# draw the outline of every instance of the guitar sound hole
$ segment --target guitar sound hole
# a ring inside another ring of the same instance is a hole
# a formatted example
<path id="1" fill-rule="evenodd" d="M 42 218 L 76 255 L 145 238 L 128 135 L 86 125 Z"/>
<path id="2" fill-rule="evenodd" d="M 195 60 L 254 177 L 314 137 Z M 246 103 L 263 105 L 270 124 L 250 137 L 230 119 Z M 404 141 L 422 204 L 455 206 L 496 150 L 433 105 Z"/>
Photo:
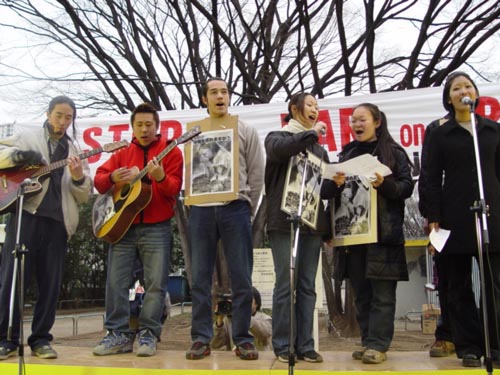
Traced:
<path id="1" fill-rule="evenodd" d="M 122 199 L 128 196 L 128 195 L 130 191 L 130 186 L 128 183 L 127 185 L 123 186 L 121 190 L 120 195 Z"/>

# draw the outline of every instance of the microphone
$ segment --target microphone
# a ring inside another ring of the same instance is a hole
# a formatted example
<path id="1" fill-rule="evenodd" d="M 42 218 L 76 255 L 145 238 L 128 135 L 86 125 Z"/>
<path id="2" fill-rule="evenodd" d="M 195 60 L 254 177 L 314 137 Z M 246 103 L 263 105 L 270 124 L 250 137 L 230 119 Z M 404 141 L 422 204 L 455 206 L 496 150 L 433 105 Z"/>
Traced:
<path id="1" fill-rule="evenodd" d="M 460 100 L 462 104 L 467 105 L 473 105 L 473 103 L 474 103 L 470 97 L 466 96 L 465 96 L 460 99 Z"/>
<path id="2" fill-rule="evenodd" d="M 31 178 L 27 178 L 21 183 L 21 187 L 24 187 L 34 184 L 33 180 L 29 179 Z"/>
<path id="3" fill-rule="evenodd" d="M 326 135 L 326 129 L 325 128 L 321 128 L 320 131 L 321 135 L 324 135 L 322 136 Z"/>

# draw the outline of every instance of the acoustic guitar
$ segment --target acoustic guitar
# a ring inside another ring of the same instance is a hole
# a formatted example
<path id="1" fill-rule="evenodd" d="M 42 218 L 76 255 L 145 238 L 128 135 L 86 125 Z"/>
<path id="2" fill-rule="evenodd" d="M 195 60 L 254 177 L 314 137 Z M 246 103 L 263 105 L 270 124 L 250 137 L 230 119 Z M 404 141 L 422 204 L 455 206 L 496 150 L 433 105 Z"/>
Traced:
<path id="1" fill-rule="evenodd" d="M 98 238 L 102 239 L 110 243 L 118 242 L 128 230 L 135 218 L 149 203 L 152 197 L 152 192 L 151 183 L 143 180 L 148 172 L 146 166 L 128 183 L 122 185 L 116 184 L 107 192 L 98 196 L 93 206 L 92 215 L 92 222 L 94 235 Z M 196 126 L 168 144 L 166 148 L 156 156 L 158 161 L 162 160 L 166 155 L 178 145 L 187 142 L 201 133 L 200 127 Z"/>
<path id="2" fill-rule="evenodd" d="M 28 165 L 0 170 L 0 214 L 15 210 L 15 202 L 17 199 L 20 187 L 24 187 L 24 194 L 32 194 L 41 190 L 42 186 L 39 180 L 42 176 L 49 174 L 53 170 L 64 167 L 68 164 L 68 159 L 64 159 L 47 165 Z M 103 146 L 78 155 L 78 159 L 82 160 L 103 152 L 113 152 L 128 145 L 128 141 L 124 140 L 107 144 Z"/>

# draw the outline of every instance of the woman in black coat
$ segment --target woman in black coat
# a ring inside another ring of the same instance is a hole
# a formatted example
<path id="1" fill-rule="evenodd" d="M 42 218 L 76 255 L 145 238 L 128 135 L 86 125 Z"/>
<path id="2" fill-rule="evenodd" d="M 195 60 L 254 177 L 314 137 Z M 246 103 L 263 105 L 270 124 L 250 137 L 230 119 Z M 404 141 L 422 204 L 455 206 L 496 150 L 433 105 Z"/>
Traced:
<path id="1" fill-rule="evenodd" d="M 448 298 L 448 315 L 453 338 L 458 356 L 465 367 L 479 367 L 484 350 L 484 339 L 481 334 L 482 328 L 472 289 L 471 272 L 472 257 L 477 257 L 478 247 L 474 214 L 470 209 L 479 198 L 479 187 L 473 141 L 470 106 L 462 103 L 464 97 L 470 98 L 476 107 L 480 98 L 476 85 L 466 73 L 456 72 L 448 76 L 443 93 L 443 105 L 449 112 L 449 121 L 432 131 L 429 147 L 430 158 L 429 163 L 427 202 L 429 228 L 436 230 L 441 228 L 452 230 L 444 248 L 439 255 L 443 268 L 442 278 L 446 278 Z M 495 309 L 495 302 L 500 301 L 500 161 L 500 124 L 475 114 L 481 169 L 486 203 L 489 207 L 488 225 L 490 245 L 485 257 L 485 276 L 490 342 L 494 367 L 500 368 L 500 349 L 498 333 L 499 309 Z"/>
<path id="2" fill-rule="evenodd" d="M 274 351 L 279 361 L 288 362 L 290 355 L 290 343 L 289 343 L 291 311 L 290 303 L 290 275 L 291 231 L 289 215 L 281 210 L 282 198 L 287 181 L 287 172 L 294 156 L 308 152 L 328 163 L 328 154 L 317 142 L 327 125 L 318 120 L 319 111 L 316 99 L 311 94 L 302 92 L 292 96 L 288 106 L 287 125 L 278 131 L 269 132 L 265 140 L 265 147 L 267 156 L 265 172 L 265 182 L 267 209 L 267 230 L 272 251 L 275 273 L 275 282 L 273 296 L 272 342 Z M 322 201 L 320 201 L 316 229 L 301 225 L 296 257 L 295 284 L 296 299 L 295 306 L 295 351 L 298 359 L 310 362 L 323 362 L 323 357 L 314 350 L 313 327 L 314 308 L 316 302 L 315 281 L 323 235 L 328 233 L 328 225 Z M 333 184 L 332 180 L 326 180 L 323 185 Z"/>
<path id="3" fill-rule="evenodd" d="M 390 168 L 393 174 L 384 177 L 376 173 L 376 178 L 371 183 L 377 192 L 377 243 L 338 248 L 335 250 L 337 279 L 349 278 L 354 290 L 357 319 L 361 332 L 362 349 L 353 352 L 352 357 L 365 363 L 377 364 L 386 360 L 388 350 L 393 338 L 396 301 L 396 287 L 399 280 L 408 280 L 408 274 L 405 253 L 403 227 L 405 199 L 411 196 L 413 189 L 413 182 L 411 172 L 411 163 L 405 151 L 394 140 L 388 131 L 385 114 L 376 106 L 370 103 L 363 103 L 354 108 L 351 124 L 355 140 L 344 147 L 339 156 L 340 162 L 368 153 L 377 156 L 378 160 Z M 325 192 L 325 196 L 338 197 L 346 184 L 337 184 L 331 192 Z"/>

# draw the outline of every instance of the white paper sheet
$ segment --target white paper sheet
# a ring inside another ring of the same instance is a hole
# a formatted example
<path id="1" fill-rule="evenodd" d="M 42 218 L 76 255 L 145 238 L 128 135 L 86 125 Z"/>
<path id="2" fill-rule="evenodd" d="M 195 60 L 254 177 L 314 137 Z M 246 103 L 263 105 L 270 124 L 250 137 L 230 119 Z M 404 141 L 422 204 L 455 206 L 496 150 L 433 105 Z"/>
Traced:
<path id="1" fill-rule="evenodd" d="M 362 176 L 370 180 L 374 180 L 376 172 L 383 176 L 391 175 L 392 171 L 387 166 L 379 162 L 373 155 L 368 154 L 364 154 L 341 163 L 329 164 L 325 165 L 323 176 L 325 178 L 333 179 L 337 172 L 342 172 L 347 175 Z"/>
<path id="2" fill-rule="evenodd" d="M 437 232 L 433 229 L 429 235 L 429 238 L 431 243 L 438 252 L 441 252 L 451 232 L 452 231 L 448 230 L 440 228 Z"/>

